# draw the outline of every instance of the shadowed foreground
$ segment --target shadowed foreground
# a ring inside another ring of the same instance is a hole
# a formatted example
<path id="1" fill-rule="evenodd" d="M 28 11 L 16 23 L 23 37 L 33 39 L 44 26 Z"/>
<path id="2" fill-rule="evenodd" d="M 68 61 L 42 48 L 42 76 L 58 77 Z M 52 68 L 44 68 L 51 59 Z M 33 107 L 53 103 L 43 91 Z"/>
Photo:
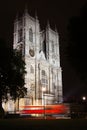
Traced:
<path id="1" fill-rule="evenodd" d="M 42 119 L 44 120 L 37 119 L 39 120 L 24 118 L 26 119 L 1 119 L 0 122 L 0 130 L 3 129 L 17 129 L 19 128 L 23 130 L 23 129 L 30 130 L 40 130 L 38 129 L 45 130 L 59 130 L 57 129 L 66 130 L 87 130 L 87 120 L 85 119 L 73 119 L 75 120 L 71 119 L 66 119 L 50 120 L 46 120 Z"/>

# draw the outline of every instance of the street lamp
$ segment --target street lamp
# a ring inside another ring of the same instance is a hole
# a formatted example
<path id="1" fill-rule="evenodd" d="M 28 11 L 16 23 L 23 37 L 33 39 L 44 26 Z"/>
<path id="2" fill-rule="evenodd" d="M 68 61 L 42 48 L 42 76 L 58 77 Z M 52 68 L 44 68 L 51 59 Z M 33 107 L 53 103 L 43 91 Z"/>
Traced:
<path id="1" fill-rule="evenodd" d="M 42 105 L 44 105 L 44 119 L 46 119 L 45 112 L 45 97 L 44 93 L 46 90 L 46 88 L 44 87 L 42 87 Z"/>
<path id="2" fill-rule="evenodd" d="M 86 99 L 85 95 L 84 97 L 83 95 L 82 100 L 85 101 Z"/>

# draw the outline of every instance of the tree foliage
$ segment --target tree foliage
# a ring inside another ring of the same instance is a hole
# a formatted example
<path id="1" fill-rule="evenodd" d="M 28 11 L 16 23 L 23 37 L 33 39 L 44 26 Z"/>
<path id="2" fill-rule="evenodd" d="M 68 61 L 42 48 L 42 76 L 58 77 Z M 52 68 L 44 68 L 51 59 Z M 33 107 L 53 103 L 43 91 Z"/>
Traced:
<path id="1" fill-rule="evenodd" d="M 27 91 L 25 87 L 24 86 L 25 82 L 24 81 L 24 76 L 26 72 L 25 69 L 25 63 L 23 59 L 22 58 L 21 53 L 16 51 L 17 50 L 13 50 L 7 46 L 6 42 L 4 40 L 0 39 L 0 104 L 2 103 L 2 99 L 6 99 L 8 98 L 7 96 L 9 92 L 11 96 L 14 100 L 17 98 L 24 97 Z"/>
<path id="2" fill-rule="evenodd" d="M 25 63 L 22 59 L 21 53 L 16 51 L 17 50 L 14 50 L 12 55 L 10 67 L 8 73 L 8 85 L 10 89 L 9 88 L 10 95 L 14 98 L 12 99 L 16 99 L 18 96 L 18 98 L 23 97 L 24 97 L 24 96 L 26 93 L 26 88 L 24 86 L 25 82 L 24 81 L 24 74 L 26 73 L 25 68 Z"/>

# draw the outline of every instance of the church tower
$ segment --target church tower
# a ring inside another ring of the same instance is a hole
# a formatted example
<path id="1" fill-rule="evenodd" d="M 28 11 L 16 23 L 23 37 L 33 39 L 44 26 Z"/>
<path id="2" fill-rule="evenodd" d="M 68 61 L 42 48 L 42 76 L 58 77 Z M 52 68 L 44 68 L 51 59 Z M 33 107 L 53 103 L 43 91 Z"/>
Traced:
<path id="1" fill-rule="evenodd" d="M 62 71 L 60 65 L 59 43 L 59 36 L 57 31 L 52 30 L 49 24 L 49 22 L 45 30 L 41 30 L 40 28 L 40 24 L 37 16 L 34 18 L 29 15 L 27 9 L 25 9 L 25 11 L 22 17 L 18 18 L 20 17 L 17 16 L 14 22 L 14 31 L 13 38 L 14 36 L 13 48 L 19 50 L 17 51 L 21 51 L 23 59 L 25 60 L 26 68 L 25 80 L 25 86 L 27 89 L 27 94 L 23 100 L 20 100 L 20 106 L 21 104 L 28 105 L 43 105 L 43 100 L 45 97 L 45 104 L 53 104 L 56 102 L 62 102 L 63 98 L 62 89 Z"/>

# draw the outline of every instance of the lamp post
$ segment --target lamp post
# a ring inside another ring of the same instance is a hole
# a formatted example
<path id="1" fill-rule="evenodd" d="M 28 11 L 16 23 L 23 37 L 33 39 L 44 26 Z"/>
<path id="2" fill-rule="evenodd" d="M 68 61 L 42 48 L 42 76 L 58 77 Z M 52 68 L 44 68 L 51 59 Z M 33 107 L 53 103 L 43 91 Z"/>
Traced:
<path id="1" fill-rule="evenodd" d="M 44 86 L 42 89 L 42 105 L 44 105 L 44 119 L 46 119 L 45 112 L 45 98 L 44 93 L 46 90 L 46 88 Z"/>
<path id="2" fill-rule="evenodd" d="M 84 96 L 82 97 L 82 101 L 85 105 L 87 101 L 87 100 L 86 96 Z"/>
<path id="3" fill-rule="evenodd" d="M 86 99 L 85 95 L 84 97 L 83 95 L 82 100 L 85 101 Z"/>

